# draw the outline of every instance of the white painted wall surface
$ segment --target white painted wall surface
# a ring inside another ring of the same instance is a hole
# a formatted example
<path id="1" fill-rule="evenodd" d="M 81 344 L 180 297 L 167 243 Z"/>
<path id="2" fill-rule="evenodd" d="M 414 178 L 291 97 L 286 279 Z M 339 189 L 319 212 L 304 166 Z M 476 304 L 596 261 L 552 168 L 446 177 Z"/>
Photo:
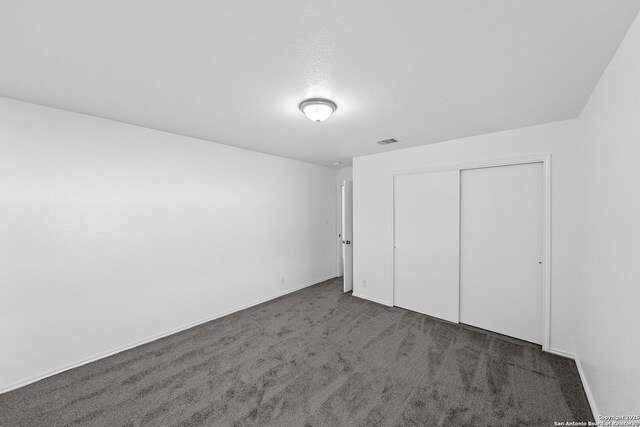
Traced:
<path id="1" fill-rule="evenodd" d="M 575 305 L 579 305 L 577 339 L 579 356 L 600 415 L 640 414 L 640 78 L 640 19 L 637 18 L 599 82 L 578 120 L 578 142 L 580 150 L 580 187 L 579 209 L 580 239 L 579 286 L 576 291 Z"/>
<path id="2" fill-rule="evenodd" d="M 415 169 L 434 168 L 467 163 L 514 158 L 548 153 L 552 153 L 552 237 L 551 348 L 572 352 L 575 348 L 574 337 L 574 315 L 580 312 L 576 305 L 575 294 L 577 255 L 576 245 L 577 235 L 577 215 L 576 202 L 577 168 L 575 160 L 575 121 L 565 121 L 544 125 L 502 132 L 356 158 L 353 161 L 354 189 L 354 277 L 354 294 L 391 305 L 393 294 L 393 223 L 392 218 L 393 172 Z M 362 287 L 365 279 L 368 286 Z"/>
<path id="3" fill-rule="evenodd" d="M 194 323 L 199 322 L 336 275 L 336 223 L 335 170 L 319 166 L 105 120 L 0 98 L 0 389 Z"/>

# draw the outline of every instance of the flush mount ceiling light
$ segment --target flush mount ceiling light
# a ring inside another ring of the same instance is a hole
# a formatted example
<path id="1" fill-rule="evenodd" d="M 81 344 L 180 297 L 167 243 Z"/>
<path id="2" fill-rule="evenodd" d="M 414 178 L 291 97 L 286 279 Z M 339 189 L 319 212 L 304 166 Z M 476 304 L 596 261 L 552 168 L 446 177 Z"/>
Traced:
<path id="1" fill-rule="evenodd" d="M 329 118 L 331 114 L 335 111 L 337 107 L 335 103 L 327 99 L 317 98 L 312 98 L 304 101 L 299 105 L 299 109 L 312 121 L 321 122 Z"/>

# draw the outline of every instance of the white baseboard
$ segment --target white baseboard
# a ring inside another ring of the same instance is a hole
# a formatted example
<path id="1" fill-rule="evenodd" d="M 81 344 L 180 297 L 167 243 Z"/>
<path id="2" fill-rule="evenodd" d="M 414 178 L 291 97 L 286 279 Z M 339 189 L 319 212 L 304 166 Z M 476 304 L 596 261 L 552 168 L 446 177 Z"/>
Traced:
<path id="1" fill-rule="evenodd" d="M 335 278 L 333 276 L 322 279 L 312 281 L 297 287 L 241 306 L 199 321 L 193 322 L 175 329 L 168 331 L 117 349 L 103 354 L 79 361 L 45 373 L 36 375 L 4 387 L 0 388 L 0 394 L 8 392 L 49 377 L 119 353 L 151 342 L 174 334 L 231 314 L 263 303 L 297 291 L 302 289 Z"/>
<path id="2" fill-rule="evenodd" d="M 580 377 L 588 400 L 593 414 L 596 422 L 600 421 L 600 414 L 597 408 L 594 397 L 590 389 L 589 384 L 586 377 L 581 364 L 580 359 L 576 356 L 575 360 Z"/>
<path id="3" fill-rule="evenodd" d="M 586 377 L 584 372 L 579 358 L 576 354 L 567 352 L 566 351 L 550 348 L 549 353 L 555 354 L 564 357 L 572 359 L 575 361 L 579 375 L 593 415 L 596 422 L 600 421 L 600 415 L 597 408 L 594 397 L 590 389 L 589 384 Z"/>
<path id="4" fill-rule="evenodd" d="M 566 352 L 566 351 L 553 348 L 549 348 L 548 352 L 557 355 L 567 358 L 571 359 L 576 360 L 576 356 L 574 353 Z"/>
<path id="5" fill-rule="evenodd" d="M 380 304 L 391 307 L 394 305 L 386 301 L 370 297 L 353 292 L 352 295 L 353 296 L 363 299 L 367 300 Z"/>

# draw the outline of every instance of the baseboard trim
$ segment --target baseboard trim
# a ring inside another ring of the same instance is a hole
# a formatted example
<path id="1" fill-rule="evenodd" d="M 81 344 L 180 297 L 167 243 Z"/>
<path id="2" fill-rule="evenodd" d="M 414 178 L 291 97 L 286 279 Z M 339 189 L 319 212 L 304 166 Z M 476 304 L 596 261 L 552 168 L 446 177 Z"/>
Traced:
<path id="1" fill-rule="evenodd" d="M 386 301 L 366 296 L 353 292 L 352 295 L 361 299 L 367 300 L 380 304 L 391 307 L 394 305 Z"/>
<path id="2" fill-rule="evenodd" d="M 596 422 L 600 422 L 600 414 L 597 408 L 595 400 L 584 372 L 579 358 L 576 356 L 575 360 L 580 377 L 586 394 L 593 414 Z"/>
<path id="3" fill-rule="evenodd" d="M 561 350 L 550 348 L 549 353 L 555 354 L 564 357 L 572 359 L 575 361 L 579 375 L 593 415 L 596 422 L 600 422 L 600 414 L 597 408 L 594 397 L 589 386 L 589 384 L 586 377 L 581 364 L 580 359 L 577 354 L 572 353 Z"/>
<path id="4" fill-rule="evenodd" d="M 553 354 L 567 358 L 575 360 L 577 359 L 576 355 L 574 353 L 566 352 L 566 351 L 553 348 L 549 348 L 549 353 Z"/>
<path id="5" fill-rule="evenodd" d="M 280 297 L 300 290 L 335 278 L 333 275 L 331 277 L 315 280 L 294 288 L 241 306 L 199 321 L 193 322 L 183 326 L 134 343 L 103 354 L 85 359 L 42 374 L 36 375 L 26 379 L 9 385 L 5 387 L 0 388 L 0 394 L 6 393 L 55 375 L 122 352 L 154 341 L 183 331 L 234 313 L 272 300 Z"/>

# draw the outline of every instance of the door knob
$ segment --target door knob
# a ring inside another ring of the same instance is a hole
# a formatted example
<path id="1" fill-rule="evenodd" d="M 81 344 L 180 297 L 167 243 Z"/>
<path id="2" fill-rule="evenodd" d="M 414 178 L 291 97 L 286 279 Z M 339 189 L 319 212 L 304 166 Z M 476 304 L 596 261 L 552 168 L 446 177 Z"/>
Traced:
<path id="1" fill-rule="evenodd" d="M 351 244 L 351 241 L 347 240 L 345 243 L 348 245 Z"/>

